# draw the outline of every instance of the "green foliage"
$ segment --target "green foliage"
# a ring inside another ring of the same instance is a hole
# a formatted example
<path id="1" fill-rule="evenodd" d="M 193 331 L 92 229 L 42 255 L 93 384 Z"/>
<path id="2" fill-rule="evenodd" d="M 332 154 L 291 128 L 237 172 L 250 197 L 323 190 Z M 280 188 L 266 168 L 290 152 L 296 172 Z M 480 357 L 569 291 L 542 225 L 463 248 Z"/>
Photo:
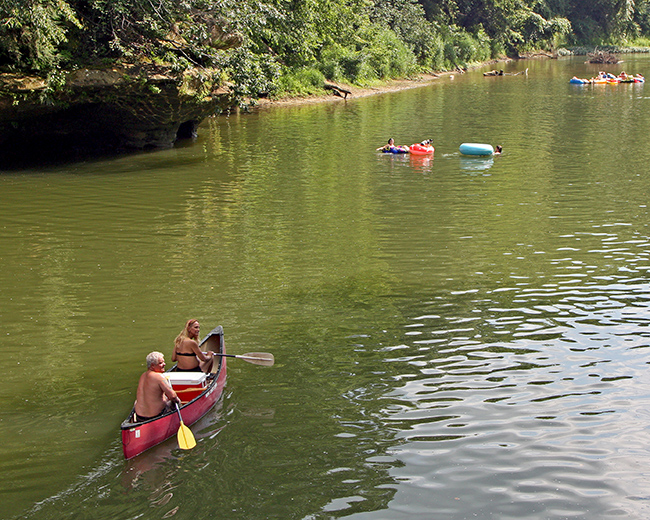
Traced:
<path id="1" fill-rule="evenodd" d="M 452 42 L 446 42 L 444 45 L 444 51 L 443 58 L 444 56 L 444 61 L 447 67 L 448 68 L 458 63 L 458 55 L 455 47 Z"/>
<path id="2" fill-rule="evenodd" d="M 55 66 L 60 60 L 58 53 L 59 45 L 66 41 L 67 30 L 72 26 L 82 27 L 73 10 L 65 0 L 1 0 L 0 5 L 0 65 L 5 65 L 17 70 L 47 70 Z"/>
<path id="3" fill-rule="evenodd" d="M 107 66 L 116 61 L 162 66 L 181 74 L 188 69 L 217 68 L 238 97 L 275 96 L 291 92 L 307 94 L 319 89 L 324 78 L 363 85 L 384 79 L 409 76 L 417 72 L 447 69 L 536 48 L 556 48 L 567 43 L 620 43 L 650 36 L 650 0 L 451 0 L 155 0 L 0 0 L 0 69 L 39 72 L 50 77 L 52 85 L 59 84 L 63 69 L 84 66 Z"/>
<path id="4" fill-rule="evenodd" d="M 478 62 L 485 61 L 497 55 L 493 51 L 492 41 L 486 34 L 480 26 L 474 35 L 454 25 L 451 26 L 443 29 L 443 60 L 444 68 L 448 69 L 460 66 L 464 67 L 473 62 Z"/>
<path id="5" fill-rule="evenodd" d="M 650 36 L 645 37 L 639 37 L 629 41 L 627 45 L 637 52 L 650 52 Z"/>
<path id="6" fill-rule="evenodd" d="M 456 35 L 454 39 L 454 44 L 457 50 L 457 58 L 460 63 L 464 65 L 472 61 L 483 61 L 489 58 L 490 49 L 489 44 L 484 43 L 479 39 L 466 32 L 461 32 Z"/>
<path id="7" fill-rule="evenodd" d="M 370 24 L 360 30 L 357 37 L 348 47 L 334 42 L 322 50 L 319 68 L 325 77 L 331 80 L 348 82 L 363 85 L 369 84 L 379 79 L 405 77 L 416 72 L 417 64 L 415 57 L 409 47 L 391 31 L 374 24 Z"/>
<path id="8" fill-rule="evenodd" d="M 277 89 L 274 93 L 274 97 L 308 96 L 323 92 L 323 87 L 326 79 L 320 70 L 312 68 L 302 68 L 297 70 L 285 70 L 278 79 L 277 84 Z"/>
<path id="9" fill-rule="evenodd" d="M 378 77 L 369 64 L 369 55 L 365 50 L 359 51 L 352 48 L 342 46 L 334 43 L 322 52 L 322 62 L 319 67 L 325 78 L 334 81 L 340 81 L 361 84 L 366 84 L 374 79 Z"/>
<path id="10" fill-rule="evenodd" d="M 445 43 L 442 37 L 438 32 L 429 39 L 427 41 L 426 47 L 423 47 L 421 54 L 416 55 L 419 64 L 426 70 L 431 72 L 443 70 L 445 69 Z"/>
<path id="11" fill-rule="evenodd" d="M 371 13 L 371 20 L 386 27 L 397 35 L 410 49 L 420 67 L 425 70 L 440 70 L 444 63 L 444 43 L 441 37 L 439 28 L 437 24 L 426 19 L 426 15 L 422 6 L 414 0 L 375 0 L 375 6 Z"/>
<path id="12" fill-rule="evenodd" d="M 633 20 L 635 31 L 633 38 L 635 38 L 650 37 L 650 0 L 637 0 Z"/>
<path id="13" fill-rule="evenodd" d="M 233 93 L 239 98 L 256 98 L 266 95 L 273 96 L 277 89 L 276 83 L 280 75 L 281 66 L 268 56 L 254 54 L 248 47 L 241 47 L 226 56 L 223 65 L 228 77 Z"/>
<path id="14" fill-rule="evenodd" d="M 362 50 L 358 52 L 365 57 L 368 71 L 355 77 L 356 82 L 370 81 L 376 79 L 404 77 L 416 72 L 416 60 L 410 48 L 391 30 L 379 28 L 373 24 L 366 27 L 360 34 L 363 44 Z"/>

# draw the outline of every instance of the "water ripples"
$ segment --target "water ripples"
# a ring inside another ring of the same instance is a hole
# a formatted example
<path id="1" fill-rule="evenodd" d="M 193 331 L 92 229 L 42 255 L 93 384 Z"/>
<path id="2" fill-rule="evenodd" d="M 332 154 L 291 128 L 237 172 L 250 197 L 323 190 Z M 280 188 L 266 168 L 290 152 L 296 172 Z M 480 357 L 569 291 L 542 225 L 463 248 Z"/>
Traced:
<path id="1" fill-rule="evenodd" d="M 648 283 L 640 278 L 626 278 L 620 275 L 610 277 L 611 285 L 587 277 L 580 286 L 573 277 L 570 284 L 541 289 L 521 288 L 464 291 L 426 303 L 438 312 L 416 315 L 405 325 L 401 344 L 381 348 L 392 375 L 392 388 L 382 397 L 383 407 L 377 416 L 395 436 L 389 452 L 397 463 L 390 473 L 400 483 L 391 510 L 396 518 L 430 518 L 437 514 L 452 518 L 493 518 L 496 510 L 499 518 L 533 518 L 542 513 L 545 518 L 586 517 L 612 518 L 647 511 L 642 485 L 638 480 L 638 461 L 650 462 L 646 447 L 650 386 L 646 381 L 650 317 L 648 313 Z M 467 316 L 454 314 L 460 305 L 454 298 L 470 298 L 474 312 Z M 613 253 L 623 256 L 631 251 L 619 248 Z"/>
<path id="2" fill-rule="evenodd" d="M 566 81 L 582 63 L 532 62 L 529 77 L 486 79 L 477 71 L 415 91 L 324 106 L 210 120 L 194 146 L 35 174 L 4 176 L 1 234 L 5 378 L 1 393 L 12 405 L 0 417 L 6 443 L 5 484 L 17 515 L 25 503 L 53 495 L 30 513 L 32 518 L 80 518 L 221 516 L 234 519 L 271 518 L 465 519 L 648 518 L 650 510 L 646 488 L 650 423 L 648 371 L 650 245 L 647 200 L 647 104 L 626 94 L 627 90 L 575 91 Z M 154 348 L 168 352 L 184 315 L 224 323 L 232 353 L 267 349 L 277 356 L 273 369 L 231 363 L 223 410 L 206 425 L 192 425 L 199 442 L 191 453 L 180 453 L 173 439 L 130 463 L 122 462 L 117 426 L 131 405 L 144 354 Z M 436 158 L 387 157 L 373 152 L 390 135 L 407 144 L 434 137 Z M 505 154 L 476 161 L 458 156 L 458 144 L 468 141 L 503 143 Z"/>

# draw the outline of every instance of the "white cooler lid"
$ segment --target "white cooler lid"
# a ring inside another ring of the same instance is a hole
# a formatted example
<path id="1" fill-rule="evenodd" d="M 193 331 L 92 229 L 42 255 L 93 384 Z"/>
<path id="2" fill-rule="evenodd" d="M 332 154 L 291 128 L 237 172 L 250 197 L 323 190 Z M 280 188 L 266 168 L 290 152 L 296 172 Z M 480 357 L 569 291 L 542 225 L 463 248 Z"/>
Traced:
<path id="1" fill-rule="evenodd" d="M 207 374 L 200 372 L 168 372 L 163 375 L 173 384 L 178 384 L 197 385 L 202 383 L 207 379 Z"/>

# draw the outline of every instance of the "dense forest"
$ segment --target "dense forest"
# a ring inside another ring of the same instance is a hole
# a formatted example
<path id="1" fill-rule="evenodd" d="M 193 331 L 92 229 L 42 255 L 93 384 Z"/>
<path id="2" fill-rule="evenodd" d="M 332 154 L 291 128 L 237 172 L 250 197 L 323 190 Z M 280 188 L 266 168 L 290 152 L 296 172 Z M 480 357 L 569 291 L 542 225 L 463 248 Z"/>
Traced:
<path id="1" fill-rule="evenodd" d="M 61 72 L 84 67 L 109 67 L 118 62 L 144 63 L 180 72 L 191 67 L 204 70 L 241 97 L 275 96 L 310 93 L 322 87 L 325 80 L 364 85 L 387 78 L 408 77 L 422 72 L 447 70 L 503 56 L 515 56 L 538 48 L 553 52 L 569 45 L 644 44 L 650 33 L 650 0 L 87 0 L 0 0 L 0 72 L 31 74 L 47 77 L 53 86 Z"/>

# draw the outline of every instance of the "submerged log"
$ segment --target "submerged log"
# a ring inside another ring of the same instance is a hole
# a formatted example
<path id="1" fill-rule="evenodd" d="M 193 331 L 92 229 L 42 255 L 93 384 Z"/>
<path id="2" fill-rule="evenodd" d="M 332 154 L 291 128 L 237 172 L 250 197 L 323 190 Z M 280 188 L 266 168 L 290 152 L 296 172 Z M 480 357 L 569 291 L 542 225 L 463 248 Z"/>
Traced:
<path id="1" fill-rule="evenodd" d="M 528 75 L 528 68 L 526 68 L 525 71 L 521 71 L 516 73 L 506 73 L 502 70 L 497 71 L 497 70 L 488 71 L 483 73 L 484 76 L 509 76 Z"/>
<path id="2" fill-rule="evenodd" d="M 588 54 L 589 59 L 587 63 L 598 64 L 615 64 L 620 62 L 619 58 L 613 52 L 607 51 L 598 51 L 597 49 L 593 52 Z"/>

